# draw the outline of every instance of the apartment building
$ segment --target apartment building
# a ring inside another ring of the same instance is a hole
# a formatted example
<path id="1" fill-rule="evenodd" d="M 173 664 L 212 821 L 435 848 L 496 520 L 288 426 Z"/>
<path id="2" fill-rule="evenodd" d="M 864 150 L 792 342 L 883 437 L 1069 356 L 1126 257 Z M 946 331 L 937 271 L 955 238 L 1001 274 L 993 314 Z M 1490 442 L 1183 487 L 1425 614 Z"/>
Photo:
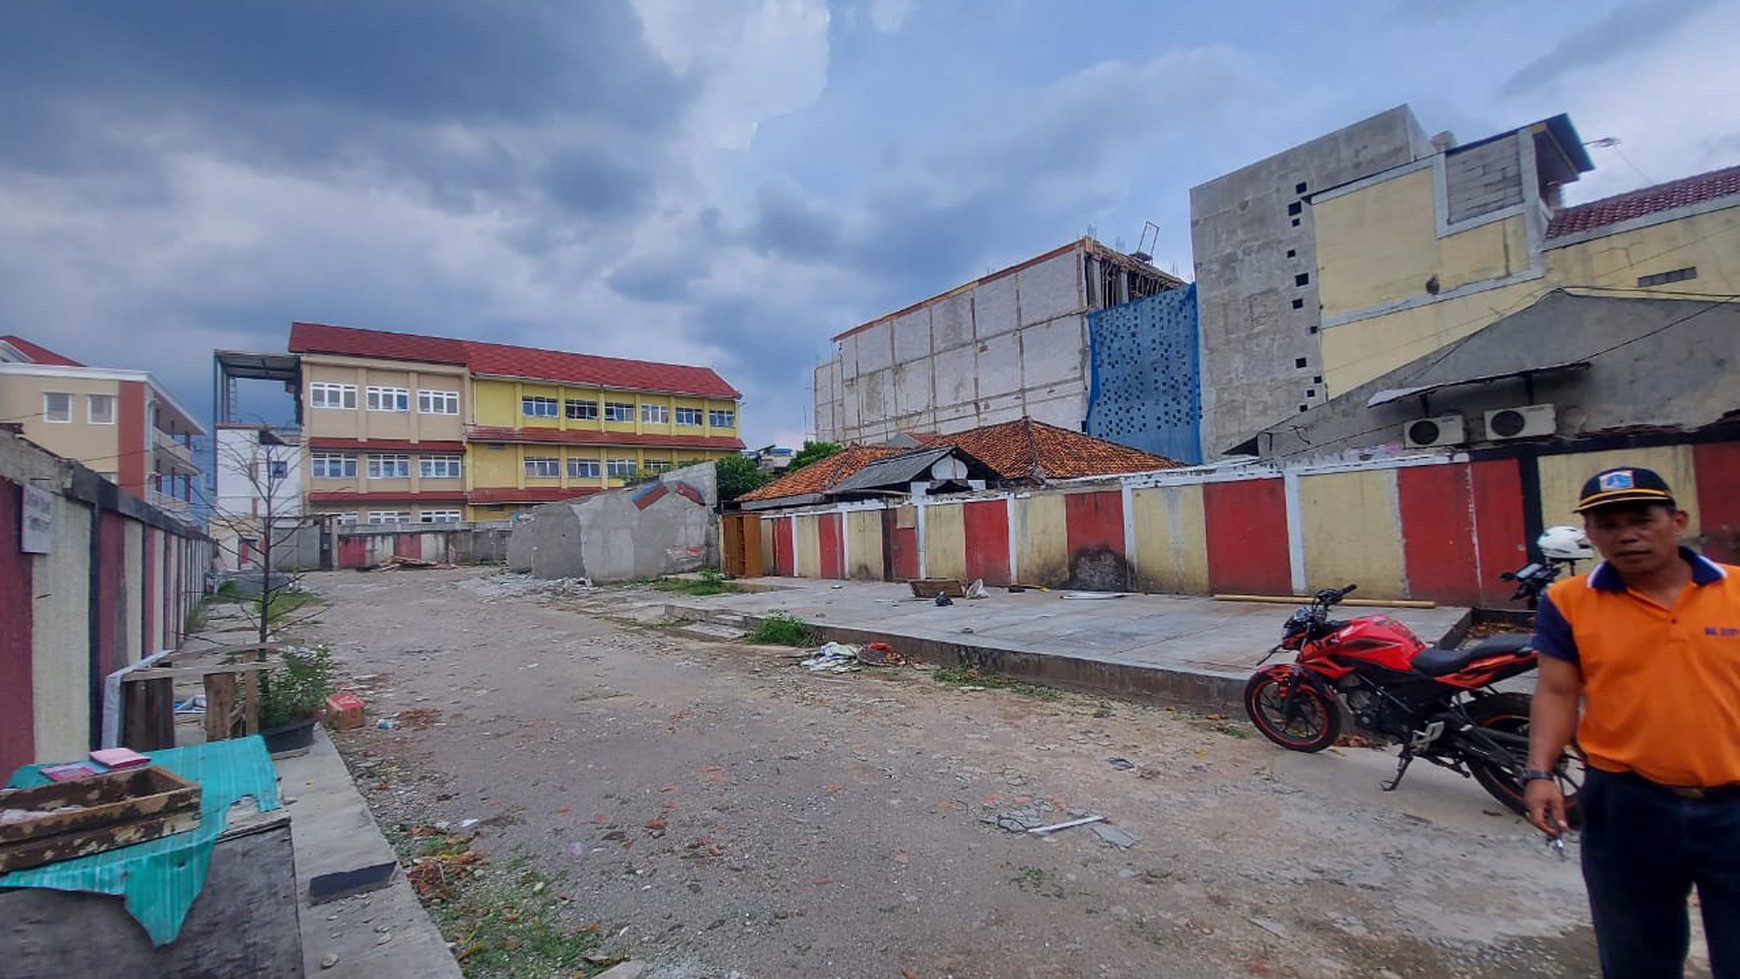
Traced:
<path id="1" fill-rule="evenodd" d="M 526 507 L 618 488 L 645 474 L 739 452 L 739 392 L 711 369 L 451 339 L 298 322 L 292 326 L 289 350 L 299 358 L 298 405 L 302 428 L 306 512 L 335 514 L 339 524 L 438 523 L 510 519 Z"/>
<path id="2" fill-rule="evenodd" d="M 192 440 L 207 431 L 148 371 L 90 367 L 23 338 L 0 335 L 0 422 L 17 426 L 26 439 L 57 455 L 82 463 L 129 492 L 183 519 L 192 518 L 192 488 L 201 471 L 194 461 Z"/>

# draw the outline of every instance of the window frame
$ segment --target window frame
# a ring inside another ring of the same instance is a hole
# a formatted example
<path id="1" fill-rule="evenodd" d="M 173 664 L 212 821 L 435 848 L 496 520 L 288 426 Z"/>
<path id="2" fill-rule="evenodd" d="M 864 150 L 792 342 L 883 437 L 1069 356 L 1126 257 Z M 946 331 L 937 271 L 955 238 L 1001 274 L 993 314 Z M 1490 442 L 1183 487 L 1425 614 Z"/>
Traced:
<path id="1" fill-rule="evenodd" d="M 337 518 L 335 522 L 337 526 L 356 526 L 359 522 L 359 514 L 355 511 L 338 512 L 333 515 Z"/>
<path id="2" fill-rule="evenodd" d="M 463 457 L 447 455 L 421 456 L 418 461 L 418 479 L 463 479 Z"/>
<path id="3" fill-rule="evenodd" d="M 561 400 L 554 397 L 531 395 L 526 395 L 521 398 L 522 403 L 521 416 L 528 418 L 560 418 L 563 410 Z M 534 413 L 531 409 L 535 406 L 541 408 L 548 407 L 548 412 L 539 411 Z"/>
<path id="4" fill-rule="evenodd" d="M 598 399 L 564 399 L 563 406 L 563 415 L 566 420 L 587 421 L 598 421 L 601 417 L 600 407 Z M 590 409 L 590 414 L 586 413 L 586 409 Z"/>
<path id="5" fill-rule="evenodd" d="M 439 509 L 437 510 L 421 510 L 414 521 L 421 524 L 454 524 L 464 522 L 463 513 L 460 509 Z M 452 519 L 429 519 L 437 515 L 444 515 L 452 514 Z"/>
<path id="6" fill-rule="evenodd" d="M 671 416 L 669 406 L 661 403 L 653 402 L 641 402 L 640 407 L 640 416 L 641 424 L 669 425 Z"/>
<path id="7" fill-rule="evenodd" d="M 603 466 L 598 458 L 586 458 L 570 457 L 567 461 L 567 471 L 569 479 L 600 479 L 603 474 Z M 590 466 L 591 472 L 582 472 L 581 468 Z"/>
<path id="8" fill-rule="evenodd" d="M 409 413 L 409 389 L 396 387 L 377 385 L 369 385 L 366 389 L 365 404 L 366 410 L 387 413 Z M 378 405 L 390 400 L 394 406 L 380 408 Z"/>
<path id="9" fill-rule="evenodd" d="M 611 402 L 607 401 L 604 405 L 604 420 L 608 422 L 633 423 L 635 416 L 635 404 L 631 402 Z"/>
<path id="10" fill-rule="evenodd" d="M 736 428 L 736 409 L 708 409 L 708 428 Z M 726 419 L 723 423 L 717 419 L 722 416 Z"/>
<path id="11" fill-rule="evenodd" d="M 73 412 L 74 394 L 70 392 L 44 392 L 42 417 L 46 423 L 59 424 L 71 424 L 73 420 Z M 50 406 L 49 399 L 56 397 L 64 398 L 64 417 L 56 417 Z"/>
<path id="12" fill-rule="evenodd" d="M 338 382 L 310 381 L 309 406 L 313 408 L 341 410 L 355 410 L 358 406 L 358 390 L 356 385 Z M 337 403 L 331 403 L 334 395 L 337 395 Z"/>
<path id="13" fill-rule="evenodd" d="M 522 458 L 522 467 L 525 477 L 529 479 L 560 479 L 562 474 L 562 461 L 560 457 L 552 456 L 527 456 Z M 549 463 L 548 467 L 551 471 L 546 473 L 533 470 L 545 468 L 544 463 Z"/>
<path id="14" fill-rule="evenodd" d="M 369 453 L 366 469 L 368 479 L 408 479 L 410 475 L 410 455 L 405 453 Z M 390 461 L 403 464 L 394 466 L 394 472 L 387 473 L 383 464 Z"/>
<path id="15" fill-rule="evenodd" d="M 616 479 L 632 478 L 638 474 L 639 465 L 636 459 L 622 459 L 606 459 L 605 470 L 607 478 Z"/>
<path id="16" fill-rule="evenodd" d="M 691 427 L 703 427 L 705 422 L 706 414 L 704 409 L 689 407 L 677 407 L 673 414 L 673 423 L 678 426 Z M 692 420 L 685 421 L 685 412 Z"/>
<path id="17" fill-rule="evenodd" d="M 358 467 L 357 455 L 352 453 L 315 451 L 310 453 L 311 478 L 334 479 L 357 479 Z M 335 461 L 340 463 L 340 474 L 334 475 L 331 471 L 331 464 Z"/>
<path id="18" fill-rule="evenodd" d="M 395 510 L 391 511 L 367 511 L 368 515 L 366 525 L 375 526 L 383 526 L 406 525 L 413 522 L 411 511 L 407 510 Z M 379 516 L 403 517 L 403 519 L 375 519 Z"/>
<path id="19" fill-rule="evenodd" d="M 112 394 L 86 394 L 87 416 L 87 424 L 108 426 L 116 424 L 117 396 Z M 94 406 L 100 401 L 107 403 L 107 420 L 98 420 Z"/>
<path id="20" fill-rule="evenodd" d="M 439 389 L 419 389 L 417 393 L 419 414 L 446 416 L 456 416 L 460 414 L 459 399 L 459 392 Z M 445 410 L 449 405 L 452 410 Z M 438 405 L 442 409 L 436 411 Z"/>

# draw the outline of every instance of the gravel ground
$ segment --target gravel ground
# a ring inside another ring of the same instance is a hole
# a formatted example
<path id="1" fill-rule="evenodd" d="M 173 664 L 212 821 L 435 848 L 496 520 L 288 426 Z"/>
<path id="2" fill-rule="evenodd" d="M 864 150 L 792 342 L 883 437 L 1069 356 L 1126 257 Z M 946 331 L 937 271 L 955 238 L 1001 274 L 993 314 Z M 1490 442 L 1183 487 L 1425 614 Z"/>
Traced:
<path id="1" fill-rule="evenodd" d="M 1597 971 L 1576 864 L 1551 858 L 1522 821 L 1501 812 L 1471 781 L 1418 768 L 1393 795 L 1374 788 L 1392 764 L 1381 752 L 1348 748 L 1308 757 L 1275 750 L 1242 724 L 1092 697 L 964 689 L 912 665 L 825 677 L 797 670 L 792 650 L 694 641 L 661 628 L 610 621 L 658 598 L 640 589 L 542 588 L 515 577 L 468 570 L 308 575 L 307 584 L 330 602 L 307 636 L 328 642 L 379 718 L 397 715 L 399 727 L 345 732 L 338 740 L 382 825 L 411 847 L 416 826 L 466 838 L 498 876 L 478 879 L 547 896 L 556 932 L 582 931 L 597 962 L 630 955 L 662 977 L 1406 977 L 1591 976 Z M 1083 826 L 1043 838 L 1006 831 L 985 821 L 1022 806 L 1049 806 L 1048 817 L 1101 813 L 1137 842 L 1123 849 Z M 471 975 L 582 975 L 596 966 L 540 973 L 523 942 L 454 934 Z"/>

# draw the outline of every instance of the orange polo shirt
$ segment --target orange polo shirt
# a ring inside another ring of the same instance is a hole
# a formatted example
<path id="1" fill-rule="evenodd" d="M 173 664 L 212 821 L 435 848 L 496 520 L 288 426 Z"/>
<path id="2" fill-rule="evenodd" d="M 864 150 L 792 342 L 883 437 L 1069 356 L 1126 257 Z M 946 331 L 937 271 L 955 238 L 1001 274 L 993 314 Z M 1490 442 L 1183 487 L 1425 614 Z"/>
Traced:
<path id="1" fill-rule="evenodd" d="M 1577 738 L 1591 765 L 1611 772 L 1631 772 L 1665 785 L 1710 787 L 1740 782 L 1740 568 L 1716 564 L 1685 548 L 1680 554 L 1691 566 L 1693 580 L 1670 609 L 1628 588 L 1616 570 L 1604 562 L 1587 574 L 1552 585 L 1537 610 L 1534 644 L 1539 653 L 1578 665 L 1584 684 L 1584 707 Z"/>

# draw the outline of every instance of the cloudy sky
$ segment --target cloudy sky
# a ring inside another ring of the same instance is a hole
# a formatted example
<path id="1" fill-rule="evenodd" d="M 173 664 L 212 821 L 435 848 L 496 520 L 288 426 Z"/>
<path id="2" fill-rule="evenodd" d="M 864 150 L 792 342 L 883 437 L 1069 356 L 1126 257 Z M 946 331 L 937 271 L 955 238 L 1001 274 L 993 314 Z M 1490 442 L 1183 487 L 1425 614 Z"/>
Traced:
<path id="1" fill-rule="evenodd" d="M 836 332 L 1088 233 L 1133 249 L 1147 220 L 1162 228 L 1156 263 L 1189 277 L 1188 187 L 1403 101 L 1431 132 L 1449 128 L 1465 141 L 1567 110 L 1585 138 L 1618 137 L 1618 147 L 1591 149 L 1599 169 L 1567 193 L 1576 202 L 1740 161 L 1740 2 L 1707 0 L 1571 0 L 1567 2 L 1356 0 L 1311 3 L 1012 0 L 151 0 L 15 0 L 0 5 L 0 327 L 94 364 L 151 369 L 198 414 L 210 414 L 210 349 L 283 350 L 290 321 L 307 320 L 712 365 L 743 391 L 746 441 L 797 443 L 810 425 L 810 374 Z"/>

